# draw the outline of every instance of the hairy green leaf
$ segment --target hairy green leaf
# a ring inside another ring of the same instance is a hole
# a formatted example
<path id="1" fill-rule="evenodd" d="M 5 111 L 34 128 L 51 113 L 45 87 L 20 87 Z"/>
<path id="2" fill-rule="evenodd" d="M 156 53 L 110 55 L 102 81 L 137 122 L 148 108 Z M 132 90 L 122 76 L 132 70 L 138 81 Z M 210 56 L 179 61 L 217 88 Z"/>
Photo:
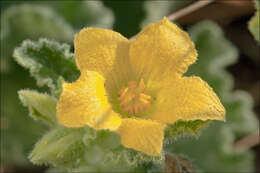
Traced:
<path id="1" fill-rule="evenodd" d="M 70 43 L 73 41 L 74 31 L 72 27 L 60 16 L 57 13 L 47 6 L 42 5 L 30 4 L 25 4 L 21 5 L 15 5 L 8 8 L 1 14 L 1 23 L 0 36 L 1 44 L 1 60 L 5 65 L 1 63 L 0 71 L 7 73 L 13 70 L 14 66 L 11 60 L 12 53 L 14 48 L 20 44 L 23 40 L 27 39 L 31 39 L 46 38 L 53 39 Z M 51 25 L 51 29 L 49 28 Z"/>
<path id="2" fill-rule="evenodd" d="M 43 138 L 38 141 L 35 146 L 32 152 L 30 153 L 29 158 L 32 163 L 39 165 L 46 164 L 50 164 L 56 167 L 62 167 L 71 168 L 78 167 L 79 162 L 82 157 L 84 156 L 85 146 L 82 140 L 85 130 L 82 128 L 75 128 L 77 129 L 61 127 L 56 127 L 43 136 Z"/>
<path id="3" fill-rule="evenodd" d="M 38 93 L 37 91 L 27 90 L 20 90 L 18 93 L 21 101 L 24 105 L 25 106 L 29 108 L 29 114 L 32 118 L 36 120 L 40 120 L 49 125 L 52 126 L 56 125 L 57 121 L 56 118 L 56 104 L 57 100 L 51 96 L 47 94 Z"/>
<path id="4" fill-rule="evenodd" d="M 74 62 L 74 55 L 70 51 L 70 46 L 66 44 L 61 44 L 54 41 L 50 41 L 46 39 L 40 39 L 37 43 L 29 40 L 24 41 L 21 46 L 15 49 L 13 55 L 16 61 L 22 66 L 30 70 L 30 74 L 35 78 L 39 86 L 47 85 L 51 90 L 54 94 L 59 89 L 61 78 L 62 78 L 66 81 L 70 82 L 75 80 L 79 77 L 79 72 Z"/>

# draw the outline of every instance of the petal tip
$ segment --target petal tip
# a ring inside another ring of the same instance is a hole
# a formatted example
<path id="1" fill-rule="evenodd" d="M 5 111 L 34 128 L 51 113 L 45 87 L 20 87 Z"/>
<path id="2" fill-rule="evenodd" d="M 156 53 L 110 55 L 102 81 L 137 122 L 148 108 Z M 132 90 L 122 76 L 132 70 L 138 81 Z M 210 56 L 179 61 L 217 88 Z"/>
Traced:
<path id="1" fill-rule="evenodd" d="M 163 23 L 167 23 L 170 22 L 171 23 L 165 15 L 162 20 Z"/>
<path id="2" fill-rule="evenodd" d="M 164 16 L 161 20 L 157 22 L 157 24 L 162 25 L 170 26 L 174 25 L 171 21 L 170 22 L 166 16 Z"/>

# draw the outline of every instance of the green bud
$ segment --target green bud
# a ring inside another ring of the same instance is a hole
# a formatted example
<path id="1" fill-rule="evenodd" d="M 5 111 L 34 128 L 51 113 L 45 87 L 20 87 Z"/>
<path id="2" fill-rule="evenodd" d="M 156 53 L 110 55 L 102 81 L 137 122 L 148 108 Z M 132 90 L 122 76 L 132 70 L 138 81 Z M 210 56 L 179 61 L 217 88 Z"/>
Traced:
<path id="1" fill-rule="evenodd" d="M 82 141 L 82 137 L 83 137 L 85 131 L 81 128 L 75 128 L 77 129 L 72 128 L 58 127 L 54 129 L 53 129 L 49 132 L 43 136 L 43 138 L 38 141 L 35 146 L 33 150 L 29 156 L 30 161 L 35 164 L 39 165 L 44 164 L 50 164 L 54 166 L 59 167 L 73 168 L 78 166 L 82 159 L 84 155 L 84 152 L 85 146 Z"/>

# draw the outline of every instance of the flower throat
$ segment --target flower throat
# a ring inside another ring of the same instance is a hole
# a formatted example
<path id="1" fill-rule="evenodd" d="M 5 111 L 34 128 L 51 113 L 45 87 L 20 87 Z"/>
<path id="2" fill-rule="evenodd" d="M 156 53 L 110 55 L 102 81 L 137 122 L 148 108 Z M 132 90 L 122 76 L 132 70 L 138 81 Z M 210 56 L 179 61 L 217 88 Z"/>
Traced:
<path id="1" fill-rule="evenodd" d="M 148 109 L 150 106 L 152 101 L 152 97 L 146 92 L 146 87 L 142 78 L 139 83 L 139 84 L 135 81 L 130 81 L 127 86 L 122 88 L 119 92 L 118 101 L 120 102 L 120 106 L 122 110 L 130 114 L 131 115 L 136 115 L 137 113 L 141 113 Z"/>

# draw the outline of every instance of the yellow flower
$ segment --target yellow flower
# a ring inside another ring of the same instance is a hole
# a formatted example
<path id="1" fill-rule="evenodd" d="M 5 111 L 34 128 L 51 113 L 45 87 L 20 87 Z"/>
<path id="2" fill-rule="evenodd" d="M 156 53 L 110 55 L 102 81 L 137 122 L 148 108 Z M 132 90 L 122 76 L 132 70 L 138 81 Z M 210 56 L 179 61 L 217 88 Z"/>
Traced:
<path id="1" fill-rule="evenodd" d="M 190 65 L 196 61 L 197 53 L 193 43 L 189 38 L 188 34 L 164 18 L 156 24 L 152 24 L 143 29 L 133 41 L 130 41 L 118 33 L 110 30 L 95 28 L 86 28 L 81 30 L 75 37 L 75 49 L 76 63 L 81 72 L 81 75 L 78 80 L 72 83 L 64 83 L 63 90 L 57 106 L 57 113 L 59 122 L 68 127 L 80 127 L 86 125 L 96 129 L 108 129 L 116 132 L 121 136 L 122 144 L 126 147 L 141 151 L 149 155 L 160 155 L 164 136 L 164 129 L 167 124 L 171 124 L 179 120 L 189 121 L 190 120 L 225 120 L 225 110 L 213 90 L 202 80 L 198 77 L 184 77 L 182 76 Z"/>

